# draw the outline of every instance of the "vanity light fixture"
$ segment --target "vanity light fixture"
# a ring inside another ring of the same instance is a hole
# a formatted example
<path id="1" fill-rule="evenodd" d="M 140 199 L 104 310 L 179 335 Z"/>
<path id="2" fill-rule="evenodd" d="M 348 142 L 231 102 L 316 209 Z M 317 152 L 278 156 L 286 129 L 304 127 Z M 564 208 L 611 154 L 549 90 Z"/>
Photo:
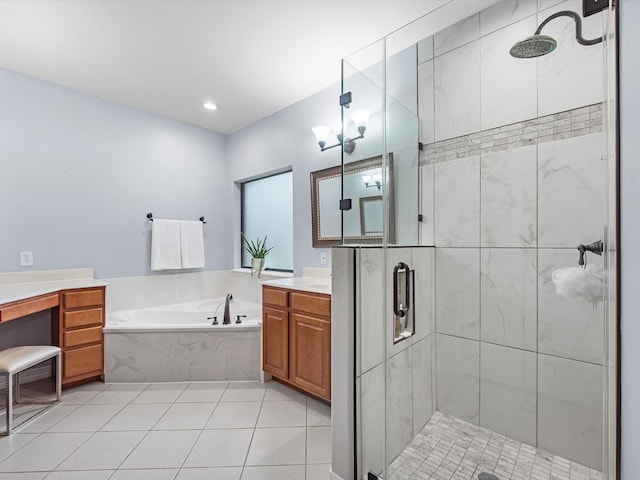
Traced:
<path id="1" fill-rule="evenodd" d="M 379 190 L 380 190 L 382 183 L 382 175 L 378 173 L 377 173 L 373 175 L 363 175 L 362 178 L 364 184 L 366 188 L 375 187 Z"/>
<path id="2" fill-rule="evenodd" d="M 217 109 L 218 108 L 216 104 L 211 102 L 205 102 L 203 105 L 204 108 L 212 111 Z"/>
<path id="3" fill-rule="evenodd" d="M 345 153 L 350 154 L 355 150 L 355 140 L 363 138 L 370 115 L 369 111 L 365 109 L 356 109 L 350 112 L 351 119 L 356 126 L 359 135 L 354 137 L 343 138 L 340 122 L 335 126 L 318 125 L 312 128 L 321 151 L 324 151 L 342 145 Z M 337 143 L 326 147 L 328 138 L 334 133 L 337 139 Z"/>

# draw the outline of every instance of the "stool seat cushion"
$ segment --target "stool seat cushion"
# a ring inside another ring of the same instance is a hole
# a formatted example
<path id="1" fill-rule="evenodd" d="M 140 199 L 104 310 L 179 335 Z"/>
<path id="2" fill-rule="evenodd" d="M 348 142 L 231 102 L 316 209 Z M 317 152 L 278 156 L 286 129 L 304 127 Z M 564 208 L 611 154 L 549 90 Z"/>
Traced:
<path id="1" fill-rule="evenodd" d="M 0 373 L 5 373 L 12 374 L 23 370 L 43 361 L 59 355 L 61 348 L 54 346 L 43 346 L 20 346 L 7 349 L 0 352 Z"/>

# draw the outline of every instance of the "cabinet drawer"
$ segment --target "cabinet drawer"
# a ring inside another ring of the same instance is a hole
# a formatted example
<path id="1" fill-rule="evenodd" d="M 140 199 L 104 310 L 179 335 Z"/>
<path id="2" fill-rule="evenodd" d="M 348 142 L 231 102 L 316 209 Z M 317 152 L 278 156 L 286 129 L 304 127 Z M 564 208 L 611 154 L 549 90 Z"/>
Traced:
<path id="1" fill-rule="evenodd" d="M 103 364 L 103 347 L 102 344 L 85 347 L 83 347 L 63 352 L 63 376 L 66 378 L 79 376 L 96 372 L 101 373 Z"/>
<path id="2" fill-rule="evenodd" d="M 291 292 L 291 304 L 293 310 L 322 316 L 326 317 L 330 317 L 331 311 L 331 301 L 330 297 L 299 292 Z"/>
<path id="3" fill-rule="evenodd" d="M 34 313 L 52 308 L 57 307 L 59 303 L 58 294 L 54 294 L 42 295 L 28 300 L 24 300 L 13 302 L 6 304 L 0 308 L 0 322 L 4 322 L 25 316 Z"/>
<path id="4" fill-rule="evenodd" d="M 289 307 L 288 298 L 288 291 L 283 289 L 263 287 L 263 303 L 266 304 L 287 308 Z"/>
<path id="5" fill-rule="evenodd" d="M 65 291 L 63 294 L 63 305 L 65 309 L 69 309 L 92 306 L 101 306 L 103 303 L 103 293 L 102 289 L 91 289 L 93 290 L 70 291 Z"/>
<path id="6" fill-rule="evenodd" d="M 102 326 L 95 327 L 81 329 L 68 331 L 63 334 L 64 341 L 63 343 L 65 348 L 70 347 L 94 343 L 102 342 Z"/>
<path id="7" fill-rule="evenodd" d="M 94 308 L 92 309 L 64 312 L 63 317 L 63 325 L 65 329 L 96 325 L 102 325 L 103 312 L 103 308 Z"/>

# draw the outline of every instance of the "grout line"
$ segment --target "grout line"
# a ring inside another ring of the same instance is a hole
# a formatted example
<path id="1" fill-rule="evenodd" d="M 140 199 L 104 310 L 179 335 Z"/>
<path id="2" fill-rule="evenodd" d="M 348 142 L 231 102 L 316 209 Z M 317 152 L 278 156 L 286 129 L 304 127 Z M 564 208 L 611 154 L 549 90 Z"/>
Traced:
<path id="1" fill-rule="evenodd" d="M 573 358 L 565 357 L 555 354 L 543 352 L 539 352 L 527 349 L 502 344 L 465 337 L 449 333 L 439 332 L 435 332 L 439 334 L 459 339 L 465 340 L 497 346 L 539 355 L 542 355 L 569 361 L 576 362 L 597 367 L 603 367 L 603 365 L 601 364 Z"/>
<path id="2" fill-rule="evenodd" d="M 66 456 L 51 470 L 44 474 L 49 475 L 64 462 L 81 448 L 92 438 L 99 433 L 124 433 L 143 432 L 139 440 L 130 450 L 123 460 L 116 467 L 102 468 L 104 469 L 89 468 L 85 471 L 111 471 L 109 478 L 113 477 L 131 455 L 151 432 L 156 431 L 152 429 L 164 418 L 171 407 L 178 404 L 183 405 L 187 405 L 191 402 L 178 402 L 180 395 L 172 402 L 162 402 L 162 404 L 155 403 L 150 405 L 168 405 L 167 409 L 149 429 L 141 430 L 102 431 L 101 428 L 122 412 L 128 405 L 145 405 L 143 404 L 134 404 L 132 399 L 128 399 L 120 403 L 102 404 L 88 404 L 89 399 L 82 404 L 74 405 L 75 409 L 73 411 L 77 410 L 80 406 L 87 405 L 93 406 L 98 405 L 119 407 L 115 413 L 98 428 L 91 432 L 55 432 L 58 433 L 87 433 L 90 435 L 80 445 Z M 289 398 L 285 398 L 281 401 L 294 401 L 302 405 L 305 410 L 304 414 L 305 418 L 304 426 L 305 430 L 305 444 L 304 463 L 300 466 L 304 469 L 306 477 L 308 448 L 309 420 L 308 408 L 310 396 L 304 395 L 303 401 Z M 174 479 L 179 475 L 180 470 L 184 467 L 186 460 L 192 452 L 200 438 L 206 429 L 206 425 L 221 402 L 216 401 L 198 402 L 199 403 L 205 403 L 214 405 L 213 409 L 202 428 L 195 429 L 201 431 L 200 432 L 185 457 L 180 467 L 175 467 L 165 468 L 162 470 L 177 470 Z M 245 465 L 257 426 L 258 419 L 266 400 L 266 391 L 269 387 L 265 388 L 261 403 L 261 407 L 252 430 L 252 435 L 244 462 Z M 146 467 L 142 468 L 134 468 L 131 470 L 142 471 L 152 470 L 156 467 Z M 44 432 L 34 434 L 34 438 L 25 444 L 26 445 L 44 434 Z M 303 428 L 283 426 L 281 427 L 264 427 L 267 428 Z M 187 390 L 191 384 L 189 382 L 183 390 L 183 392 Z M 273 401 L 274 406 L 282 402 Z M 145 386 L 145 392 L 152 384 Z M 321 428 L 327 428 L 327 425 L 322 425 Z M 193 431 L 194 429 L 183 430 L 184 431 Z M 156 430 L 159 431 L 172 431 L 170 430 Z M 241 469 L 244 473 L 244 464 Z M 65 418 L 73 412 L 69 412 Z M 228 383 L 224 390 L 230 385 Z"/>

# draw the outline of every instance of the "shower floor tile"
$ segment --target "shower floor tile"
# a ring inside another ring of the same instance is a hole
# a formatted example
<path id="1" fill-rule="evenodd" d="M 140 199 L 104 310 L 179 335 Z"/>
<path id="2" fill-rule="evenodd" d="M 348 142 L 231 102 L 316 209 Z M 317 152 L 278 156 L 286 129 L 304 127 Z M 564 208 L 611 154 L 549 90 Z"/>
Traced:
<path id="1" fill-rule="evenodd" d="M 526 444 L 456 418 L 436 411 L 427 424 L 390 466 L 389 471 L 390 480 L 477 480 L 479 472 L 493 473 L 499 480 L 603 480 L 600 472 Z"/>

